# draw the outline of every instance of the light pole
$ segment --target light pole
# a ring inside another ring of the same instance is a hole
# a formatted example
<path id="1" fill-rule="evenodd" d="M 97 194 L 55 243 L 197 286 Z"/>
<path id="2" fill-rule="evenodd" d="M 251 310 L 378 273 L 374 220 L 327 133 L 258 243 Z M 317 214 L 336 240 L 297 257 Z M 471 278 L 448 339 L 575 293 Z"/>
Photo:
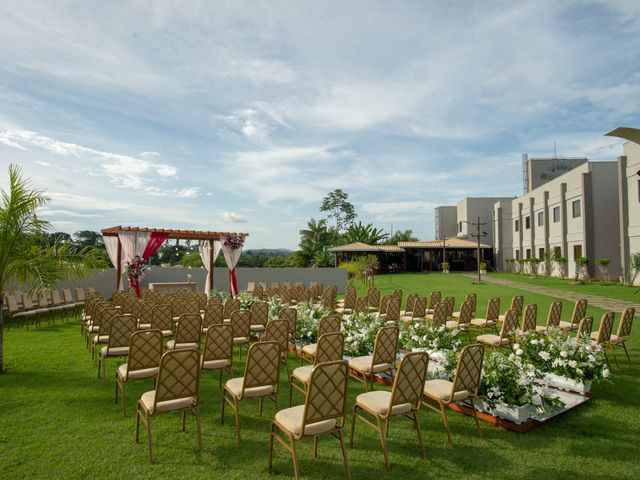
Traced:
<path id="1" fill-rule="evenodd" d="M 482 223 L 481 224 L 479 215 L 477 218 L 477 222 L 473 222 L 463 221 L 461 222 L 477 227 L 477 234 L 469 234 L 477 239 L 477 265 L 478 279 L 478 283 L 481 283 L 480 262 L 481 264 L 480 255 L 481 250 L 480 245 L 480 238 L 487 236 L 487 232 L 481 232 L 479 227 L 486 225 L 486 222 Z"/>

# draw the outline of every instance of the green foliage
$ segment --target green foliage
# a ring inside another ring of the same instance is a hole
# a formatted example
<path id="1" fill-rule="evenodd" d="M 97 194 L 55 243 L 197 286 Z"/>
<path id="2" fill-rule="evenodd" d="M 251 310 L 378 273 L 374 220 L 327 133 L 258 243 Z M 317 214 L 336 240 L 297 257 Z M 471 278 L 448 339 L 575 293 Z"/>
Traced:
<path id="1" fill-rule="evenodd" d="M 347 244 L 357 242 L 361 242 L 370 245 L 376 245 L 381 243 L 388 235 L 381 229 L 376 228 L 370 223 L 365 225 L 360 222 L 356 224 L 351 224 L 341 238 L 341 242 Z"/>
<path id="2" fill-rule="evenodd" d="M 360 279 L 364 281 L 366 277 L 374 274 L 379 267 L 379 261 L 377 256 L 370 254 L 357 257 L 351 261 L 341 263 L 338 267 L 347 270 L 348 278 L 349 280 Z"/>
<path id="3" fill-rule="evenodd" d="M 480 270 L 486 270 L 487 268 L 487 263 L 485 262 L 480 262 Z"/>
<path id="4" fill-rule="evenodd" d="M 322 307 L 318 307 L 306 302 L 301 302 L 297 307 L 296 333 L 295 337 L 297 341 L 304 345 L 315 343 L 317 340 L 318 328 L 320 319 L 329 314 L 330 312 Z"/>
<path id="5" fill-rule="evenodd" d="M 352 357 L 367 355 L 371 354 L 375 342 L 375 338 L 380 328 L 384 327 L 386 322 L 375 314 L 363 313 L 354 313 L 346 318 L 342 324 L 342 332 L 345 338 L 344 345 L 344 355 Z"/>
<path id="6" fill-rule="evenodd" d="M 399 242 L 412 242 L 419 241 L 419 239 L 413 235 L 413 231 L 410 229 L 408 229 L 403 231 L 399 230 L 395 232 L 384 241 L 384 244 L 395 245 Z"/>
<path id="7" fill-rule="evenodd" d="M 315 254 L 313 259 L 312 266 L 319 268 L 326 268 L 333 267 L 335 262 L 335 256 L 333 253 L 326 251 L 320 251 Z"/>
<path id="8" fill-rule="evenodd" d="M 630 285 L 634 285 L 636 279 L 640 273 L 640 252 L 635 252 L 630 255 L 629 267 L 630 279 Z"/>
<path id="9" fill-rule="evenodd" d="M 183 257 L 187 254 L 188 250 L 186 246 L 173 244 L 171 245 L 165 243 L 165 244 L 154 253 L 150 259 L 150 264 L 155 265 L 165 264 L 176 265 L 181 264 Z"/>
<path id="10" fill-rule="evenodd" d="M 100 248 L 104 248 L 104 243 L 101 233 L 87 230 L 83 230 L 81 231 L 76 231 L 73 235 L 73 242 L 77 245 L 82 247 L 91 246 Z"/>
<path id="11" fill-rule="evenodd" d="M 323 198 L 320 210 L 322 212 L 330 212 L 327 218 L 333 218 L 335 221 L 335 230 L 338 232 L 342 232 L 353 223 L 357 216 L 354 206 L 348 201 L 348 194 L 340 189 L 336 189 L 328 194 Z"/>
<path id="12" fill-rule="evenodd" d="M 199 253 L 195 252 L 187 252 L 180 261 L 180 265 L 187 267 L 198 268 L 203 267 L 202 259 Z"/>

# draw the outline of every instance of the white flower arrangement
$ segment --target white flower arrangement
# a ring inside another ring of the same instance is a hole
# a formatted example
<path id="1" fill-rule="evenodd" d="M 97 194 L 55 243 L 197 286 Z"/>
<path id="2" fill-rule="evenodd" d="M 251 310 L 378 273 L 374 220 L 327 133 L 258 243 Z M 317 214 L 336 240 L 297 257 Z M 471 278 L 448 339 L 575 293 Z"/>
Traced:
<path id="1" fill-rule="evenodd" d="M 238 294 L 237 298 L 240 302 L 241 309 L 245 310 L 249 310 L 253 304 L 256 300 L 254 296 L 250 293 L 246 292 L 242 292 Z"/>
<path id="2" fill-rule="evenodd" d="M 374 346 L 376 336 L 380 328 L 386 325 L 385 319 L 380 319 L 376 314 L 368 313 L 355 313 L 348 316 L 343 320 L 342 329 L 345 338 L 344 347 L 344 354 L 351 357 L 362 356 L 371 354 Z"/>
<path id="3" fill-rule="evenodd" d="M 315 343 L 317 339 L 319 323 L 322 318 L 330 313 L 328 310 L 320 306 L 315 306 L 308 302 L 302 302 L 297 305 L 296 339 L 303 344 Z"/>

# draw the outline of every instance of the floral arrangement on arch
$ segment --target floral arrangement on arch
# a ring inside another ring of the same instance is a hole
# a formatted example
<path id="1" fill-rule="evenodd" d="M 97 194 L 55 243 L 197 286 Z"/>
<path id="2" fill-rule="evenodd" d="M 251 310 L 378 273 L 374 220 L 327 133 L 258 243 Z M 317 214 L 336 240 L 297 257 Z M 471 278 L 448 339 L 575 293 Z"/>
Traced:
<path id="1" fill-rule="evenodd" d="M 373 350 L 376 336 L 381 327 L 386 326 L 386 321 L 380 318 L 374 313 L 355 313 L 348 316 L 343 320 L 342 329 L 345 338 L 344 347 L 344 355 L 351 357 L 370 355 Z"/>
<path id="2" fill-rule="evenodd" d="M 244 243 L 244 237 L 238 236 L 226 236 L 223 245 L 230 248 L 233 250 L 235 250 L 243 247 Z"/>
<path id="3" fill-rule="evenodd" d="M 590 339 L 586 338 L 577 340 L 573 338 L 567 339 L 562 331 L 556 328 L 551 328 L 545 335 L 534 331 L 516 334 L 516 340 L 513 346 L 513 353 L 524 363 L 528 363 L 544 373 L 550 373 L 576 381 L 589 382 L 601 380 L 610 377 L 610 371 L 607 365 L 602 347 L 591 345 Z"/>
<path id="4" fill-rule="evenodd" d="M 319 322 L 322 318 L 330 313 L 328 310 L 320 306 L 315 306 L 308 302 L 300 302 L 297 307 L 297 316 L 295 338 L 304 345 L 317 342 Z"/>
<path id="5" fill-rule="evenodd" d="M 523 363 L 521 358 L 513 354 L 507 356 L 499 352 L 492 352 L 485 360 L 479 394 L 492 410 L 499 406 L 519 406 L 532 405 L 538 413 L 548 413 L 564 407 L 564 403 L 559 398 L 549 394 L 547 387 L 541 380 L 544 375 L 531 364 Z"/>
<path id="6" fill-rule="evenodd" d="M 131 261 L 126 262 L 125 273 L 131 283 L 135 284 L 139 283 L 140 278 L 144 277 L 145 272 L 148 270 L 148 266 L 146 266 L 140 256 L 136 255 Z"/>

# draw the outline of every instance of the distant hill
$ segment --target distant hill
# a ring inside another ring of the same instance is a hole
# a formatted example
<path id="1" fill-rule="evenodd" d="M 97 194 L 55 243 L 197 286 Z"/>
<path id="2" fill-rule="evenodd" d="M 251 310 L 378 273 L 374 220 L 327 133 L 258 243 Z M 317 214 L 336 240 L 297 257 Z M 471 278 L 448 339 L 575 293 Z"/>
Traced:
<path id="1" fill-rule="evenodd" d="M 243 255 L 258 254 L 276 256 L 286 256 L 292 253 L 292 250 L 284 248 L 280 248 L 270 249 L 265 248 L 263 249 L 248 249 L 243 251 Z"/>

